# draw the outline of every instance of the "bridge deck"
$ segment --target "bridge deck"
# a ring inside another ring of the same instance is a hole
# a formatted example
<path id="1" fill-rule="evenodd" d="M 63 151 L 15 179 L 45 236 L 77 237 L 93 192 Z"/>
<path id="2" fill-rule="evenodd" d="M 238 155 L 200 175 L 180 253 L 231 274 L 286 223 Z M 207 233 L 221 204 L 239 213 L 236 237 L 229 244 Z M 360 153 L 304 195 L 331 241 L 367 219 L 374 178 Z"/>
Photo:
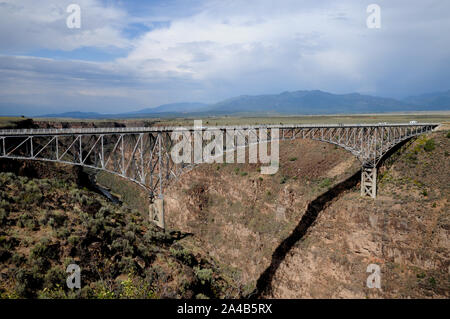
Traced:
<path id="1" fill-rule="evenodd" d="M 0 130 L 0 136 L 29 136 L 33 135 L 37 136 L 48 135 L 62 135 L 97 134 L 115 134 L 138 133 L 161 132 L 184 131 L 193 131 L 194 127 L 168 126 L 163 126 L 157 127 L 127 127 L 105 128 L 75 128 L 53 129 L 18 129 Z M 242 130 L 266 128 L 293 129 L 333 128 L 377 127 L 416 127 L 431 126 L 435 127 L 440 125 L 440 123 L 391 123 L 387 124 L 303 124 L 267 125 L 252 125 L 230 126 L 203 126 L 194 129 L 200 130 L 210 129 L 213 130 L 229 130 L 238 129 Z"/>

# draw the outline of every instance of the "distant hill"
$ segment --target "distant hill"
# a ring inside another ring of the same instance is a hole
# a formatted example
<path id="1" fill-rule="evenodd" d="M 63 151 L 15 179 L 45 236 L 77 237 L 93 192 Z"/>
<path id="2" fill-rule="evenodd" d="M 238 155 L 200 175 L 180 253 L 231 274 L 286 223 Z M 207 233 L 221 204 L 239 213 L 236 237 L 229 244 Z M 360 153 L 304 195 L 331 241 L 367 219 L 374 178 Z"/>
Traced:
<path id="1" fill-rule="evenodd" d="M 117 118 L 133 118 L 146 117 L 150 115 L 165 117 L 171 116 L 175 116 L 178 114 L 183 114 L 187 113 L 198 112 L 208 107 L 208 105 L 203 103 L 187 103 L 178 103 L 166 104 L 158 106 L 154 108 L 146 108 L 138 111 L 115 114 L 104 114 L 93 112 L 83 112 L 75 111 L 56 114 L 49 114 L 41 115 L 41 117 L 54 118 L 64 118 L 87 119 L 91 119 L 108 118 L 112 119 Z"/>
<path id="2" fill-rule="evenodd" d="M 105 117 L 105 114 L 102 114 L 94 112 L 86 112 L 72 111 L 74 112 L 69 112 L 54 114 L 47 114 L 40 116 L 42 117 L 57 118 L 65 118 L 84 119 L 96 119 Z"/>
<path id="3" fill-rule="evenodd" d="M 366 95 L 362 95 L 357 93 L 345 94 L 334 94 L 317 90 L 305 91 L 285 92 L 273 95 L 241 96 L 229 99 L 218 103 L 212 106 L 211 112 L 227 113 L 244 112 L 260 112 L 290 114 L 308 114 L 351 113 L 386 112 L 409 110 L 416 109 L 416 107 L 408 103 L 389 98 L 385 98 Z"/>
<path id="4" fill-rule="evenodd" d="M 432 107 L 441 108 L 450 108 L 450 90 L 442 92 L 440 92 L 428 93 L 420 95 L 414 96 L 409 97 L 405 99 L 405 102 L 412 104 Z"/>
<path id="5" fill-rule="evenodd" d="M 188 113 L 200 111 L 207 109 L 208 104 L 200 103 L 173 103 L 169 104 L 165 104 L 154 108 L 147 108 L 136 112 L 126 113 L 129 114 L 142 114 L 165 113 Z"/>
<path id="6" fill-rule="evenodd" d="M 335 94 L 318 90 L 300 90 L 292 92 L 285 92 L 278 94 L 254 95 L 256 96 L 244 95 L 231 98 L 214 104 L 194 103 L 187 102 L 166 104 L 151 108 L 146 108 L 138 111 L 116 114 L 101 114 L 93 112 L 69 112 L 58 114 L 42 115 L 46 117 L 89 118 L 95 119 L 102 118 L 134 118 L 155 117 L 198 116 L 225 115 L 256 115 L 261 116 L 274 114 L 295 115 L 331 114 L 380 113 L 411 111 L 433 111 L 450 109 L 450 91 L 437 93 L 432 93 L 415 96 L 402 100 L 393 99 L 355 93 L 343 94 Z"/>

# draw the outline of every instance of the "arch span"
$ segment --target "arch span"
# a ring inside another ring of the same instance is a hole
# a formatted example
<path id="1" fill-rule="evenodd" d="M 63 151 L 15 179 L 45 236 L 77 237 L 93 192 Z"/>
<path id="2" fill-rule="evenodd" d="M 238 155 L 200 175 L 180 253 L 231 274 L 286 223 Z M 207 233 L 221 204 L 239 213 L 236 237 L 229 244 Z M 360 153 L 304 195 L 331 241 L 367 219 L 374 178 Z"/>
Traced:
<path id="1" fill-rule="evenodd" d="M 177 142 L 172 138 L 174 131 L 182 135 L 203 134 L 207 131 L 222 132 L 225 139 L 232 135 L 232 143 L 225 142 L 221 145 L 231 145 L 227 152 L 269 141 L 304 138 L 330 143 L 346 149 L 358 158 L 362 164 L 361 195 L 376 198 L 376 167 L 381 158 L 394 146 L 409 138 L 431 131 L 440 124 L 434 123 L 407 123 L 391 124 L 381 123 L 379 124 L 333 124 L 299 125 L 232 126 L 183 128 L 175 127 L 111 128 L 49 129 L 0 130 L 0 158 L 27 160 L 37 160 L 75 165 L 106 171 L 132 181 L 148 190 L 150 198 L 163 198 L 163 190 L 171 179 L 179 177 L 182 172 L 193 167 L 195 163 L 189 162 L 175 163 L 171 156 L 171 150 Z M 196 144 L 195 139 L 188 138 L 189 143 Z M 202 147 L 209 141 L 201 139 Z M 261 131 L 267 132 L 262 139 Z M 225 151 L 217 156 L 225 156 Z"/>

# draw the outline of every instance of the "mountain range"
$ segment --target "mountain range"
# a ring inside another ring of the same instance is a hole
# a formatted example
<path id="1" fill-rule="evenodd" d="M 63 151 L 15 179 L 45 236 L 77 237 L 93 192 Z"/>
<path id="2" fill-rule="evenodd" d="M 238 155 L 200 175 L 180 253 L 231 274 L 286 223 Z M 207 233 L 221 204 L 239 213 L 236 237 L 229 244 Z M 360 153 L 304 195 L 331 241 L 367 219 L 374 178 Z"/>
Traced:
<path id="1" fill-rule="evenodd" d="M 232 98 L 213 104 L 195 103 L 189 102 L 166 104 L 151 108 L 146 108 L 138 111 L 115 114 L 103 114 L 92 112 L 69 112 L 57 114 L 46 114 L 41 117 L 74 118 L 129 118 L 152 117 L 194 116 L 223 115 L 276 115 L 302 115 L 323 114 L 382 113 L 408 111 L 427 111 L 450 110 L 450 91 L 430 93 L 410 97 L 400 100 L 356 93 L 342 94 L 335 94 L 318 90 L 301 90 L 292 92 L 285 92 L 278 94 L 254 95 L 244 95 Z"/>

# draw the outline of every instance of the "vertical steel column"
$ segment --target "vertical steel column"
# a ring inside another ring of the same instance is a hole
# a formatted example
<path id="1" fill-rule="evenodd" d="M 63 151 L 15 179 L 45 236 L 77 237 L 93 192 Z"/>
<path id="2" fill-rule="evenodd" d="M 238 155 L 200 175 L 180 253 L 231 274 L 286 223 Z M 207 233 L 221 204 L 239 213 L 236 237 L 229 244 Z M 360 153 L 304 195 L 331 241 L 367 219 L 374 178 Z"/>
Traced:
<path id="1" fill-rule="evenodd" d="M 159 197 L 160 201 L 157 202 L 159 213 L 159 226 L 164 229 L 165 229 L 164 205 L 163 189 L 162 182 L 162 140 L 161 142 L 162 137 L 162 133 L 158 133 L 159 139 L 159 155 L 158 153 L 159 160 L 158 158 L 159 164 L 159 170 L 160 188 L 160 192 Z"/>
<path id="2" fill-rule="evenodd" d="M 33 145 L 34 147 L 33 142 L 33 136 L 31 136 L 30 139 L 30 154 L 33 159 L 34 155 L 34 152 Z"/>
<path id="3" fill-rule="evenodd" d="M 104 135 L 101 135 L 101 165 L 103 169 L 105 168 L 104 155 Z"/>
<path id="4" fill-rule="evenodd" d="M 56 143 L 56 160 L 59 161 L 59 143 L 58 136 L 57 134 L 55 139 Z"/>
<path id="5" fill-rule="evenodd" d="M 124 148 L 124 134 L 120 135 L 121 141 L 121 169 L 122 175 L 125 175 L 125 165 Z"/>
<path id="6" fill-rule="evenodd" d="M 145 173 L 144 156 L 144 146 L 143 142 L 144 138 L 144 133 L 141 133 L 140 136 L 141 139 L 140 144 L 140 153 L 141 171 L 141 181 L 144 185 L 145 183 Z"/>
<path id="7" fill-rule="evenodd" d="M 377 174 L 377 170 L 376 166 L 363 165 L 361 172 L 361 196 L 369 196 L 372 198 L 376 198 L 376 188 Z"/>

